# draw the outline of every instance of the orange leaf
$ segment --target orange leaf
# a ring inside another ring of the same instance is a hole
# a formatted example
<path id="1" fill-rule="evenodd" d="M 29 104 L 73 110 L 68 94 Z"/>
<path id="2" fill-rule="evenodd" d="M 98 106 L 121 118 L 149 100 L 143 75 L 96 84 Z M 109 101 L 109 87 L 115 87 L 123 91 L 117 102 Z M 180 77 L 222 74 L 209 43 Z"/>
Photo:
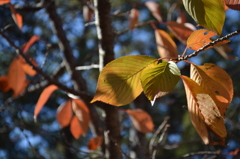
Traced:
<path id="1" fill-rule="evenodd" d="M 141 109 L 137 109 L 133 110 L 127 109 L 126 111 L 130 117 L 132 121 L 133 124 L 138 131 L 146 134 L 147 133 L 152 133 L 154 128 L 154 126 L 151 116 L 145 111 Z"/>
<path id="2" fill-rule="evenodd" d="M 19 95 L 22 91 L 26 85 L 26 75 L 21 66 L 21 63 L 20 58 L 17 58 L 13 60 L 9 68 L 7 76 L 8 80 L 9 87 L 13 90 L 14 96 Z"/>
<path id="3" fill-rule="evenodd" d="M 82 132 L 85 135 L 87 133 L 89 126 L 90 119 L 89 110 L 87 106 L 82 100 L 78 99 L 73 99 L 72 106 L 73 110 L 79 121 L 81 126 Z"/>
<path id="4" fill-rule="evenodd" d="M 234 151 L 229 152 L 228 156 L 229 155 L 238 155 L 240 151 L 240 148 L 237 148 L 239 149 L 235 149 Z"/>
<path id="5" fill-rule="evenodd" d="M 191 73 L 190 77 L 203 88 L 207 91 L 216 104 L 220 112 L 222 117 L 225 117 L 224 113 L 225 113 L 228 106 L 231 103 L 233 95 L 233 86 L 232 81 L 229 75 L 220 67 L 214 64 L 208 63 L 207 63 L 202 66 L 198 66 L 193 64 L 191 66 Z"/>
<path id="6" fill-rule="evenodd" d="M 149 1 L 145 2 L 145 4 L 146 6 L 152 14 L 158 21 L 158 22 L 162 22 L 162 18 L 159 5 L 155 2 L 153 1 Z"/>
<path id="7" fill-rule="evenodd" d="M 88 149 L 91 150 L 97 150 L 99 146 L 103 145 L 102 144 L 103 138 L 103 136 L 97 136 L 97 137 L 90 139 L 88 143 Z"/>
<path id="8" fill-rule="evenodd" d="M 137 9 L 133 8 L 134 9 L 131 9 L 129 17 L 129 26 L 132 31 L 135 27 L 135 26 L 138 22 L 139 15 L 139 11 Z"/>
<path id="9" fill-rule="evenodd" d="M 0 0 L 0 5 L 7 4 L 5 3 L 10 3 L 10 0 Z"/>
<path id="10" fill-rule="evenodd" d="M 31 66 L 27 63 L 25 61 L 21 56 L 20 59 L 20 60 L 23 71 L 30 76 L 35 76 L 37 72 L 31 67 L 33 66 Z M 30 58 L 28 59 L 31 61 L 33 65 L 37 67 L 38 65 L 36 61 L 34 59 Z"/>
<path id="11" fill-rule="evenodd" d="M 201 29 L 196 31 L 191 34 L 187 41 L 187 46 L 188 48 L 193 50 L 197 50 L 203 47 L 203 46 L 208 44 L 209 43 L 213 41 L 210 38 L 217 35 L 217 34 L 209 30 Z M 206 49 L 205 50 L 212 48 L 216 46 L 217 46 L 230 42 L 230 40 L 225 40 L 223 41 L 218 43 L 213 46 L 209 47 Z"/>
<path id="12" fill-rule="evenodd" d="M 161 58 L 163 57 L 176 58 L 178 55 L 177 51 L 177 47 L 175 43 L 172 39 L 169 34 L 162 30 L 158 29 L 155 30 L 155 35 L 158 51 L 159 54 Z M 169 59 L 164 59 L 167 61 L 169 61 Z"/>
<path id="13" fill-rule="evenodd" d="M 186 42 L 188 38 L 193 32 L 194 31 L 190 29 L 183 24 L 180 24 L 176 22 L 172 21 L 168 22 L 166 22 L 168 28 L 175 37 L 184 44 L 186 44 Z"/>
<path id="14" fill-rule="evenodd" d="M 22 24 L 23 26 L 22 20 L 22 16 L 16 12 L 16 10 L 12 4 L 10 2 L 10 7 L 12 15 L 12 17 L 15 23 L 16 23 L 20 30 L 22 29 Z"/>
<path id="15" fill-rule="evenodd" d="M 240 1 L 238 0 L 224 0 L 226 6 L 229 8 L 236 10 L 240 10 Z"/>
<path id="16" fill-rule="evenodd" d="M 68 100 L 68 101 L 60 105 L 57 110 L 57 117 L 56 115 L 57 120 L 61 126 L 61 127 L 65 127 L 69 125 L 71 121 L 73 115 L 72 108 L 72 100 Z"/>
<path id="17" fill-rule="evenodd" d="M 40 37 L 36 35 L 35 35 L 33 36 L 32 36 L 28 42 L 24 44 L 23 44 L 22 48 L 21 48 L 23 53 L 26 53 L 33 44 L 40 39 Z"/>
<path id="18" fill-rule="evenodd" d="M 17 96 L 21 94 L 29 84 L 31 82 L 28 80 L 26 80 L 21 86 L 18 91 L 14 91 L 13 96 Z"/>
<path id="19" fill-rule="evenodd" d="M 36 105 L 34 112 L 34 118 L 36 122 L 36 118 L 39 113 L 44 105 L 47 101 L 52 93 L 59 88 L 55 85 L 50 85 L 44 89 L 39 98 Z"/>
<path id="20" fill-rule="evenodd" d="M 80 123 L 77 116 L 74 115 L 71 121 L 70 126 L 70 130 L 75 139 L 78 139 L 82 134 L 83 133 L 81 127 Z"/>
<path id="21" fill-rule="evenodd" d="M 84 5 L 83 8 L 83 17 L 85 22 L 89 22 L 91 20 L 94 13 L 92 9 L 91 9 L 86 5 Z"/>
<path id="22" fill-rule="evenodd" d="M 0 91 L 2 92 L 6 92 L 10 90 L 10 87 L 8 81 L 8 77 L 6 76 L 0 76 Z"/>
<path id="23" fill-rule="evenodd" d="M 210 145 L 215 145 L 217 144 L 224 145 L 226 136 L 227 134 L 225 126 L 223 120 L 219 111 L 216 105 L 211 97 L 207 91 L 206 91 L 194 81 L 186 76 L 181 76 L 185 87 L 188 104 L 188 108 L 190 115 L 192 123 L 200 136 L 205 144 Z M 219 142 L 215 142 L 210 135 L 209 130 L 213 131 L 213 135 L 221 141 Z"/>

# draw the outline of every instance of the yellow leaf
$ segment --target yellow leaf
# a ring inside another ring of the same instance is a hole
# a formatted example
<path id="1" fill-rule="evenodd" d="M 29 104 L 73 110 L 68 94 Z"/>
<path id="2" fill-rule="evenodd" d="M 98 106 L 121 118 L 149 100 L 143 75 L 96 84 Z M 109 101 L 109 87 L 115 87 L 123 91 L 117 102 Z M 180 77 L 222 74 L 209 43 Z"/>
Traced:
<path id="1" fill-rule="evenodd" d="M 71 121 L 73 115 L 72 108 L 72 100 L 68 100 L 68 101 L 60 105 L 57 110 L 57 114 L 56 116 L 57 120 L 61 126 L 61 127 L 65 127 L 69 125 Z"/>

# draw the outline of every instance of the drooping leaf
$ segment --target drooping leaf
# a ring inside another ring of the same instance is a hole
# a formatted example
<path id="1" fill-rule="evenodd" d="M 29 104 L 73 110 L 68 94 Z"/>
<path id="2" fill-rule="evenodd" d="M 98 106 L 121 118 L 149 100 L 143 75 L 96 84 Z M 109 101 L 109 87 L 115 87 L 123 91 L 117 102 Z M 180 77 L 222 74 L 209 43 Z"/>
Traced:
<path id="1" fill-rule="evenodd" d="M 31 37 L 29 41 L 22 46 L 22 48 L 21 48 L 23 53 L 26 53 L 33 44 L 40 39 L 40 37 L 36 35 L 35 35 Z"/>
<path id="2" fill-rule="evenodd" d="M 85 22 L 88 22 L 92 20 L 92 17 L 94 13 L 93 10 L 86 5 L 84 5 L 83 8 L 83 17 Z"/>
<path id="3" fill-rule="evenodd" d="M 72 108 L 72 100 L 67 100 L 69 101 L 65 102 L 58 107 L 57 112 L 56 118 L 59 123 L 62 126 L 60 127 L 65 127 L 69 125 L 71 121 L 73 115 Z"/>
<path id="4" fill-rule="evenodd" d="M 225 19 L 225 15 L 224 4 L 222 0 L 183 0 L 183 3 L 186 10 L 195 21 L 202 26 L 206 28 L 214 31 L 219 35 L 223 34 L 222 33 L 222 29 L 224 24 Z"/>
<path id="5" fill-rule="evenodd" d="M 20 94 L 24 88 L 25 85 L 26 87 L 26 75 L 21 66 L 21 63 L 20 58 L 15 58 L 17 59 L 14 59 L 9 67 L 8 74 L 7 73 L 8 82 L 9 86 L 13 91 L 14 96 L 16 96 Z"/>
<path id="6" fill-rule="evenodd" d="M 188 108 L 190 115 L 192 123 L 200 136 L 205 144 L 212 145 L 221 144 L 219 145 L 224 145 L 226 136 L 227 134 L 225 126 L 223 120 L 219 111 L 215 103 L 209 94 L 210 93 L 206 91 L 194 81 L 186 76 L 181 76 L 182 79 L 185 87 L 188 105 Z M 212 136 L 210 136 L 210 134 L 209 130 L 211 130 L 212 131 L 214 136 L 220 140 L 219 142 L 213 140 Z"/>
<path id="7" fill-rule="evenodd" d="M 81 126 L 77 116 L 75 115 L 74 115 L 71 121 L 70 126 L 70 130 L 74 138 L 77 139 L 83 134 Z"/>
<path id="8" fill-rule="evenodd" d="M 138 22 L 139 15 L 139 11 L 137 9 L 133 8 L 134 9 L 131 9 L 129 17 L 129 26 L 132 31 L 135 27 L 135 26 Z"/>
<path id="9" fill-rule="evenodd" d="M 88 149 L 91 150 L 97 150 L 99 146 L 100 148 L 101 144 L 102 146 L 103 136 L 96 136 L 98 137 L 91 138 L 88 143 Z"/>
<path id="10" fill-rule="evenodd" d="M 12 16 L 13 19 L 15 23 L 16 23 L 20 30 L 22 30 L 22 24 L 23 26 L 22 17 L 19 13 L 17 13 L 15 8 L 13 7 L 15 6 L 10 3 L 10 8 Z"/>
<path id="11" fill-rule="evenodd" d="M 145 2 L 145 4 L 146 6 L 152 14 L 158 21 L 158 22 L 162 22 L 162 15 L 161 14 L 159 5 L 155 2 L 153 1 L 149 1 Z"/>
<path id="12" fill-rule="evenodd" d="M 34 112 L 34 118 L 36 122 L 36 118 L 39 113 L 44 105 L 47 101 L 53 92 L 59 88 L 55 85 L 50 85 L 44 89 L 39 98 L 35 107 Z"/>
<path id="13" fill-rule="evenodd" d="M 228 6 L 226 7 L 228 7 L 235 10 L 240 10 L 240 0 L 224 0 L 226 5 Z"/>
<path id="14" fill-rule="evenodd" d="M 10 3 L 10 0 L 0 0 L 0 5 L 7 4 L 5 3 Z"/>
<path id="15" fill-rule="evenodd" d="M 194 31 L 190 29 L 183 24 L 180 24 L 176 22 L 172 21 L 168 22 L 166 22 L 167 25 L 169 30 L 171 31 L 176 38 L 184 44 L 186 44 L 186 42 L 188 38 L 193 32 Z"/>
<path id="16" fill-rule="evenodd" d="M 130 119 L 131 119 L 134 126 L 138 131 L 145 134 L 148 133 L 152 133 L 154 129 L 154 125 L 151 117 L 147 112 L 141 109 L 137 109 L 133 110 L 127 109 L 126 111 L 130 117 Z"/>
<path id="17" fill-rule="evenodd" d="M 203 29 L 199 29 L 201 30 L 194 31 L 190 36 L 187 41 L 187 46 L 188 48 L 193 50 L 197 50 L 201 48 L 205 45 L 206 45 L 211 42 L 212 42 L 211 37 L 216 36 L 216 33 L 213 32 L 208 30 Z M 213 46 L 211 46 L 204 50 L 206 50 L 212 48 L 215 46 L 217 46 L 228 43 L 229 42 L 231 41 L 229 40 L 225 40 L 223 41 L 218 43 Z"/>
<path id="18" fill-rule="evenodd" d="M 0 91 L 2 92 L 6 92 L 10 90 L 10 87 L 8 81 L 8 77 L 6 76 L 0 76 Z"/>
<path id="19" fill-rule="evenodd" d="M 27 63 L 25 61 L 21 56 L 20 58 L 21 66 L 24 72 L 30 76 L 35 76 L 37 74 L 36 70 L 33 69 L 32 66 L 31 66 Z M 30 58 L 29 59 L 32 63 L 33 65 L 37 67 L 39 65 L 37 63 L 34 59 Z"/>
<path id="20" fill-rule="evenodd" d="M 82 134 L 84 134 L 84 136 L 87 132 L 89 127 L 90 117 L 89 110 L 87 106 L 82 100 L 78 99 L 73 99 L 72 107 L 74 112 L 78 119 L 82 130 Z"/>
<path id="21" fill-rule="evenodd" d="M 98 83 L 96 93 L 92 101 L 90 102 L 100 101 L 111 104 L 112 105 L 118 106 L 125 105 L 131 102 L 143 91 L 141 86 L 140 77 L 142 70 L 150 64 L 157 60 L 153 57 L 141 55 L 132 55 L 130 56 L 124 56 L 112 61 L 105 66 L 100 74 L 98 81 Z"/>
<path id="22" fill-rule="evenodd" d="M 160 56 L 160 57 L 164 57 L 175 58 L 178 56 L 177 47 L 175 43 L 172 39 L 169 34 L 164 31 L 165 30 L 156 29 L 155 31 L 155 35 L 157 46 L 158 52 Z M 164 59 L 168 61 L 170 59 Z"/>
<path id="23" fill-rule="evenodd" d="M 220 112 L 221 116 L 225 118 L 224 112 L 225 113 L 228 106 L 231 103 L 233 95 L 233 86 L 232 81 L 229 75 L 220 67 L 214 64 L 208 63 L 207 63 L 202 66 L 198 66 L 193 64 L 191 64 L 191 73 L 190 77 L 204 89 L 205 89 L 214 101 L 216 104 Z"/>
<path id="24" fill-rule="evenodd" d="M 175 63 L 171 61 L 169 62 L 167 62 L 163 60 L 163 62 L 158 64 L 157 62 L 149 65 L 148 67 L 144 69 L 141 75 L 141 81 L 144 92 L 148 99 L 152 101 L 157 98 L 165 95 L 171 91 L 174 88 L 178 81 L 180 77 L 180 71 Z"/>

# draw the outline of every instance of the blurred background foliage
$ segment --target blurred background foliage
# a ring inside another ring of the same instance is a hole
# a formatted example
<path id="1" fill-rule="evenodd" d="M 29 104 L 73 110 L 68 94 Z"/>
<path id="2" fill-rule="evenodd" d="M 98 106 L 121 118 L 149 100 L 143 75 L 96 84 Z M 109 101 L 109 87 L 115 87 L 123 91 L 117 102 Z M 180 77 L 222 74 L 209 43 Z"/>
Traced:
<path id="1" fill-rule="evenodd" d="M 72 140 L 67 147 L 63 144 L 64 136 L 55 117 L 57 108 L 68 97 L 61 91 L 56 91 L 47 102 L 39 115 L 37 124 L 33 120 L 33 112 L 35 105 L 42 90 L 39 90 L 22 97 L 7 105 L 0 113 L 0 158 L 23 158 L 27 159 L 42 158 L 66 158 L 66 150 L 72 152 L 72 158 L 96 158 L 100 152 L 96 152 L 88 151 L 87 146 L 88 141 L 92 136 L 91 132 L 77 140 Z M 187 109 L 187 105 L 184 87 L 181 80 L 171 93 L 158 99 L 152 108 L 148 103 L 148 110 L 155 124 L 155 130 L 160 125 L 166 116 L 170 117 L 169 123 L 170 127 L 166 133 L 164 140 L 158 147 L 157 158 L 178 158 L 188 153 L 202 151 L 215 151 L 220 149 L 224 157 L 229 158 L 235 158 L 228 153 L 240 147 L 240 127 L 239 123 L 240 119 L 240 64 L 239 59 L 240 45 L 240 36 L 234 36 L 229 44 L 231 51 L 227 52 L 231 59 L 225 59 L 213 49 L 206 51 L 189 60 L 201 65 L 207 63 L 216 63 L 228 72 L 233 80 L 235 93 L 232 103 L 229 107 L 226 114 L 227 118 L 225 122 L 228 130 L 227 147 L 215 146 L 207 146 L 203 144 L 191 123 Z M 12 19 L 8 4 L 0 6 L 0 29 L 11 23 L 12 27 L 5 32 L 17 46 L 21 47 L 26 42 L 34 35 L 38 35 L 42 38 L 32 46 L 27 54 L 35 59 L 40 67 L 46 59 L 46 61 L 42 67 L 43 71 L 50 75 L 58 68 L 62 61 L 62 54 L 57 45 L 58 40 L 52 31 L 50 22 L 45 10 L 31 11 L 21 10 L 17 11 L 23 16 L 23 28 L 21 32 Z M 154 30 L 151 25 L 145 25 L 122 34 L 118 34 L 129 27 L 128 18 L 129 11 L 135 6 L 140 12 L 139 23 L 145 22 L 155 19 L 144 5 L 145 0 L 111 0 L 112 10 L 112 24 L 115 35 L 115 47 L 114 45 L 115 58 L 127 55 L 149 55 L 159 58 L 155 41 Z M 90 24 L 86 27 L 83 18 L 83 6 L 88 2 L 81 0 L 55 0 L 57 11 L 62 19 L 64 29 L 69 40 L 75 57 L 79 63 L 79 66 L 97 64 L 98 62 L 98 43 L 95 25 Z M 16 55 L 15 50 L 8 44 L 4 38 L 0 37 L 0 76 L 6 75 L 9 65 Z M 169 14 L 169 9 L 177 0 L 167 0 L 169 1 L 155 0 L 160 5 L 163 21 L 167 21 L 167 18 L 170 14 L 171 20 L 175 21 L 179 14 L 179 10 L 185 13 L 188 22 L 196 24 L 186 13 L 182 5 L 178 5 L 177 9 Z M 122 150 L 127 154 L 129 153 L 130 137 L 129 131 L 132 126 L 130 119 L 124 112 L 119 112 L 122 128 Z M 223 36 L 240 28 L 240 13 L 232 10 L 228 10 L 225 25 L 223 31 Z M 86 79 L 89 92 L 92 96 L 96 88 L 96 84 L 99 73 L 98 68 L 79 72 Z M 11 3 L 20 6 L 33 6 L 40 2 L 39 0 L 11 0 Z M 70 87 L 72 86 L 69 75 L 64 72 L 58 80 Z M 181 62 L 178 64 L 181 69 L 182 74 L 189 75 L 189 64 Z M 0 93 L 0 105 L 3 105 L 6 100 L 11 96 L 11 92 Z M 178 47 L 179 55 L 183 52 L 185 46 L 174 37 L 172 36 Z M 42 80 L 41 76 L 36 76 L 32 78 L 32 85 Z M 167 31 L 166 25 L 155 23 L 158 28 L 163 29 Z M 132 104 L 118 108 L 121 109 L 130 109 Z M 147 142 L 151 140 L 152 134 L 146 134 Z M 47 45 L 51 46 L 47 53 Z M 197 156 L 194 158 L 202 158 L 202 156 Z M 135 105 L 139 104 L 135 101 Z"/>

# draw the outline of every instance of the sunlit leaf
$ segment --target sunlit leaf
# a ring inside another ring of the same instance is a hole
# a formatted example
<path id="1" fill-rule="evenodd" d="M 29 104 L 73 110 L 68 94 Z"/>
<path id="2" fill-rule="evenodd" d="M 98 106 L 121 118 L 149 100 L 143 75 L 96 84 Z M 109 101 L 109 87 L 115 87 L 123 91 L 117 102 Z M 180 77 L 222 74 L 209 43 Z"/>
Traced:
<path id="1" fill-rule="evenodd" d="M 84 5 L 83 8 L 83 17 L 85 22 L 88 22 L 92 20 L 92 17 L 94 13 L 93 10 L 86 5 Z"/>
<path id="2" fill-rule="evenodd" d="M 27 63 L 25 61 L 21 56 L 20 58 L 21 66 L 24 72 L 30 76 L 35 76 L 37 74 L 36 70 L 33 69 L 32 66 L 31 66 Z M 33 65 L 37 67 L 39 65 L 37 63 L 34 59 L 30 58 L 29 59 L 32 63 Z"/>
<path id="3" fill-rule="evenodd" d="M 186 10 L 195 21 L 202 26 L 206 28 L 214 31 L 219 35 L 223 34 L 222 33 L 222 29 L 224 24 L 225 19 L 225 15 L 224 4 L 222 0 L 183 0 L 183 3 Z"/>
<path id="4" fill-rule="evenodd" d="M 19 89 L 14 91 L 12 96 L 18 96 L 19 95 L 26 89 L 30 82 L 30 80 L 26 80 L 21 86 Z"/>
<path id="5" fill-rule="evenodd" d="M 226 5 L 228 6 L 226 7 L 228 7 L 235 10 L 240 10 L 240 0 L 224 0 Z"/>
<path id="6" fill-rule="evenodd" d="M 222 117 L 225 117 L 224 113 L 225 113 L 227 108 L 231 102 L 232 101 L 233 93 L 233 86 L 232 81 L 229 75 L 220 67 L 214 64 L 207 63 L 202 66 L 198 66 L 193 64 L 191 64 L 191 75 L 190 77 L 203 88 L 207 91 L 216 104 L 220 112 Z"/>
<path id="7" fill-rule="evenodd" d="M 139 11 L 137 9 L 133 8 L 134 9 L 131 9 L 129 17 L 129 26 L 132 31 L 135 27 L 135 26 L 138 22 L 139 15 Z"/>
<path id="8" fill-rule="evenodd" d="M 8 77 L 6 76 L 0 76 L 0 91 L 2 92 L 6 92 L 10 90 L 10 87 L 8 81 Z"/>
<path id="9" fill-rule="evenodd" d="M 12 17 L 15 23 L 16 23 L 20 30 L 22 29 L 23 22 L 22 21 L 22 16 L 18 13 L 17 13 L 15 8 L 13 7 L 15 6 L 10 3 L 10 6 Z"/>
<path id="10" fill-rule="evenodd" d="M 100 147 L 102 144 L 103 140 L 103 136 L 96 136 L 98 137 L 91 138 L 88 143 L 88 149 L 91 150 L 97 150 L 99 146 Z"/>
<path id="11" fill-rule="evenodd" d="M 197 30 L 195 26 L 193 24 L 189 23 L 184 23 L 184 26 L 188 28 L 193 31 L 196 31 Z"/>
<path id="12" fill-rule="evenodd" d="M 151 117 L 147 112 L 141 109 L 138 109 L 132 110 L 129 109 L 127 110 L 126 111 L 130 117 L 135 128 L 140 132 L 145 134 L 148 133 L 152 133 L 154 129 L 154 125 Z"/>
<path id="13" fill-rule="evenodd" d="M 85 135 L 87 132 L 89 127 L 90 117 L 89 110 L 87 106 L 82 100 L 78 99 L 73 99 L 72 107 L 74 112 L 78 119 L 79 120 L 82 131 L 82 135 L 83 134 Z"/>
<path id="14" fill-rule="evenodd" d="M 142 70 L 150 64 L 157 60 L 153 57 L 141 55 L 132 55 L 130 56 L 124 56 L 112 61 L 105 66 L 100 74 L 98 81 L 98 83 L 96 93 L 92 101 L 90 102 L 100 101 L 111 104 L 112 105 L 118 106 L 125 105 L 131 102 L 143 91 L 141 86 L 140 77 Z"/>
<path id="15" fill-rule="evenodd" d="M 163 62 L 161 63 L 156 63 L 158 62 L 149 65 L 148 67 L 144 69 L 141 75 L 141 79 L 142 87 L 146 96 L 147 96 L 149 100 L 153 101 L 154 99 L 165 95 L 171 91 L 175 86 L 179 80 L 180 76 L 180 71 L 175 63 L 171 61 L 169 62 L 167 62 L 163 60 Z"/>
<path id="16" fill-rule="evenodd" d="M 172 39 L 169 34 L 164 31 L 165 30 L 156 29 L 155 31 L 155 35 L 157 46 L 158 52 L 160 56 L 160 57 L 164 57 L 175 58 L 178 56 L 177 47 L 175 43 Z M 170 59 L 164 59 L 168 61 Z"/>
<path id="17" fill-rule="evenodd" d="M 73 115 L 72 106 L 72 100 L 67 100 L 69 101 L 65 102 L 58 107 L 57 112 L 56 118 L 59 123 L 62 126 L 60 127 L 65 127 L 69 125 L 71 121 Z"/>
<path id="18" fill-rule="evenodd" d="M 183 24 L 180 24 L 176 22 L 172 21 L 170 22 L 166 22 L 167 25 L 169 30 L 171 31 L 176 38 L 184 44 L 186 44 L 186 42 L 188 38 L 193 32 L 194 31 L 190 29 Z"/>
<path id="19" fill-rule="evenodd" d="M 0 0 L 0 5 L 7 4 L 5 3 L 10 3 L 10 0 Z"/>
<path id="20" fill-rule="evenodd" d="M 33 44 L 40 39 L 40 37 L 36 35 L 35 35 L 31 37 L 29 41 L 22 46 L 22 48 L 21 48 L 23 53 L 26 53 Z"/>
<path id="21" fill-rule="evenodd" d="M 187 46 L 188 48 L 193 50 L 197 50 L 201 48 L 205 45 L 206 45 L 210 42 L 212 42 L 211 37 L 216 36 L 216 33 L 213 32 L 208 30 L 203 29 L 199 29 L 201 30 L 194 31 L 190 36 L 187 41 Z M 212 48 L 216 46 L 217 46 L 228 43 L 229 42 L 231 41 L 229 40 L 225 40 L 223 41 L 218 43 L 213 46 L 211 46 L 204 50 L 206 50 Z"/>
<path id="22" fill-rule="evenodd" d="M 228 153 L 228 155 L 238 155 L 240 151 L 240 148 L 239 148 L 235 149 L 235 150 Z"/>
<path id="23" fill-rule="evenodd" d="M 77 116 L 74 115 L 71 121 L 70 126 L 70 130 L 74 138 L 77 139 L 83 134 L 80 123 Z"/>
<path id="24" fill-rule="evenodd" d="M 221 115 L 215 103 L 207 91 L 206 91 L 194 81 L 186 76 L 181 76 L 182 79 L 185 87 L 188 105 L 188 109 L 190 114 L 191 120 L 195 128 L 205 144 L 214 145 L 218 144 L 223 145 L 224 145 L 226 136 L 227 134 L 223 119 L 222 120 Z M 207 130 L 211 130 L 212 131 L 214 136 L 220 140 L 219 142 L 212 140 L 214 139 L 210 136 L 210 132 Z"/>
<path id="25" fill-rule="evenodd" d="M 146 6 L 152 14 L 158 21 L 158 22 L 162 22 L 162 18 L 159 5 L 155 2 L 153 1 L 149 1 L 145 2 L 145 4 Z"/>
<path id="26" fill-rule="evenodd" d="M 39 113 L 44 105 L 47 101 L 53 92 L 59 88 L 55 85 L 50 85 L 44 89 L 39 98 L 35 107 L 34 112 L 34 118 L 36 122 L 36 118 Z"/>
<path id="27" fill-rule="evenodd" d="M 26 85 L 26 75 L 21 66 L 21 62 L 20 58 L 15 58 L 17 59 L 14 59 L 9 67 L 7 76 L 8 80 L 9 87 L 13 90 L 13 92 L 14 96 L 19 95 L 22 91 Z"/>

